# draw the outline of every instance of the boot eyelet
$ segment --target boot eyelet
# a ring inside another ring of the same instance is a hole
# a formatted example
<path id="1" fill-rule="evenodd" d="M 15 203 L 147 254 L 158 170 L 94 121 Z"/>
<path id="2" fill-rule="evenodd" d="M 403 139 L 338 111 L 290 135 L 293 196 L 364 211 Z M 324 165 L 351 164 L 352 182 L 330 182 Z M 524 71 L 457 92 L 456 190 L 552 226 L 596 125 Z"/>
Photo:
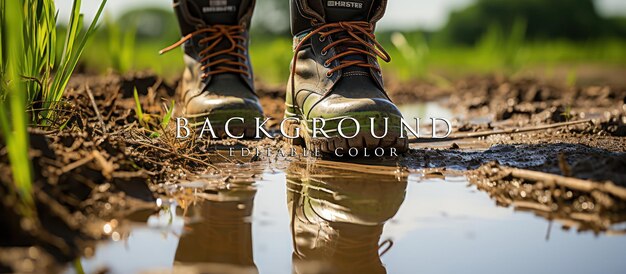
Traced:
<path id="1" fill-rule="evenodd" d="M 331 63 L 329 62 L 324 62 L 323 66 L 326 68 L 330 67 Z"/>
<path id="2" fill-rule="evenodd" d="M 329 78 L 333 77 L 334 73 L 335 72 L 331 73 L 326 73 L 326 77 Z"/>
<path id="3" fill-rule="evenodd" d="M 322 56 L 326 56 L 328 52 L 329 51 L 322 51 L 320 52 Z"/>
<path id="4" fill-rule="evenodd" d="M 323 42 L 327 39 L 325 38 L 327 37 L 323 36 L 320 35 L 318 40 L 321 42 Z"/>

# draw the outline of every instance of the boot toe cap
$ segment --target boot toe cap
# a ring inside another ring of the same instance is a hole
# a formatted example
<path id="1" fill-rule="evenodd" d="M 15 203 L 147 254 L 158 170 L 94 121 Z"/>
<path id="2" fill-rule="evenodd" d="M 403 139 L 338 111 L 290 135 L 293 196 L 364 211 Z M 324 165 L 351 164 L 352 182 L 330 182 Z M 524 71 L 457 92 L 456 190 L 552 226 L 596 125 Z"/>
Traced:
<path id="1" fill-rule="evenodd" d="M 331 138 L 325 141 L 326 145 L 322 145 L 322 152 L 331 152 L 338 148 L 345 151 L 351 148 L 366 148 L 370 149 L 383 148 L 395 148 L 400 152 L 404 152 L 409 148 L 406 139 L 400 139 L 401 126 L 400 119 L 402 119 L 402 115 L 397 107 L 391 101 L 381 98 L 334 98 L 330 97 L 314 106 L 309 113 L 307 125 L 309 134 L 313 126 L 313 118 L 324 118 L 325 129 L 328 131 Z M 352 136 L 351 138 L 343 138 L 339 133 L 339 127 L 345 135 Z M 354 122 L 346 119 L 353 119 L 357 121 L 359 125 L 358 133 Z M 384 118 L 388 118 L 385 126 Z M 385 136 L 381 138 L 375 136 Z"/>
<path id="2" fill-rule="evenodd" d="M 223 123 L 234 117 L 240 117 L 245 119 L 254 121 L 254 118 L 259 117 L 263 117 L 263 112 L 258 100 L 229 96 L 223 96 L 207 97 L 199 96 L 189 101 L 185 107 L 184 112 L 185 117 L 199 119 L 209 118 L 212 122 Z"/>
<path id="3" fill-rule="evenodd" d="M 336 97 L 330 97 L 325 100 L 323 100 L 314 106 L 309 113 L 309 118 L 324 118 L 347 117 L 359 118 L 352 116 L 356 115 L 360 117 L 364 115 L 372 115 L 373 118 L 388 117 L 393 116 L 398 117 L 402 116 L 398 108 L 393 103 L 386 99 L 380 98 L 347 98 L 338 96 Z"/>

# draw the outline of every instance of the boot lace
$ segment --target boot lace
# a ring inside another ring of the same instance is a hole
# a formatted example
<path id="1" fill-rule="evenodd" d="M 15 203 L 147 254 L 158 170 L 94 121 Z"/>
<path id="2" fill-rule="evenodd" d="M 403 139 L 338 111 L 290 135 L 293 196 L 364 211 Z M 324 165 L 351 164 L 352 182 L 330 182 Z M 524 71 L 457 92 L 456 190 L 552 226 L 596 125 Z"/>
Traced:
<path id="1" fill-rule="evenodd" d="M 306 42 L 311 39 L 314 35 L 319 34 L 320 41 L 324 41 L 329 36 L 341 33 L 348 34 L 329 44 L 322 49 L 321 54 L 324 55 L 331 49 L 345 46 L 345 49 L 325 61 L 323 66 L 328 67 L 335 61 L 343 58 L 338 65 L 332 68 L 326 73 L 329 78 L 336 72 L 349 67 L 356 66 L 364 68 L 369 68 L 380 72 L 380 68 L 375 65 L 368 62 L 367 59 L 363 60 L 347 60 L 345 57 L 352 55 L 365 55 L 375 58 L 379 57 L 386 62 L 390 62 L 391 58 L 375 38 L 374 31 L 374 25 L 364 21 L 345 21 L 325 24 L 312 31 L 302 38 L 295 48 L 292 69 L 292 90 L 296 89 L 293 79 L 296 71 L 297 55 L 302 49 Z"/>
<path id="2" fill-rule="evenodd" d="M 247 56 L 238 52 L 238 50 L 245 52 L 246 48 L 241 45 L 246 40 L 243 34 L 245 27 L 238 25 L 215 25 L 199 29 L 185 36 L 175 43 L 170 46 L 165 48 L 158 53 L 163 54 L 168 52 L 182 45 L 182 44 L 196 36 L 207 33 L 206 37 L 202 38 L 197 42 L 207 47 L 197 54 L 202 58 L 198 61 L 204 65 L 200 69 L 205 71 L 202 76 L 203 79 L 213 75 L 228 73 L 236 73 L 241 74 L 249 78 L 250 77 L 249 68 L 247 64 Z M 231 46 L 226 49 L 215 51 L 214 50 L 223 40 L 228 40 Z M 239 61 L 231 60 L 228 56 L 236 57 Z"/>

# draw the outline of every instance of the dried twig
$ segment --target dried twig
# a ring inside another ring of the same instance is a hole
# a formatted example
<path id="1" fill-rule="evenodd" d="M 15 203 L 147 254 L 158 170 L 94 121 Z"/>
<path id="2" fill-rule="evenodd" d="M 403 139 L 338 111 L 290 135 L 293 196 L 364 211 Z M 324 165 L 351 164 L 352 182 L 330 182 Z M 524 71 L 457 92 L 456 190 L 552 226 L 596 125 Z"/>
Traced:
<path id="1" fill-rule="evenodd" d="M 148 171 L 141 169 L 143 170 L 133 171 L 116 171 L 112 173 L 112 177 L 115 178 L 126 178 L 124 179 L 133 178 L 140 178 L 144 177 L 148 175 L 153 176 L 157 175 L 157 173 Z"/>
<path id="2" fill-rule="evenodd" d="M 99 111 L 92 92 L 89 86 L 90 85 L 85 85 L 85 89 L 91 102 L 93 108 L 101 125 L 103 131 L 106 135 L 107 131 L 106 124 L 105 124 L 103 119 Z"/>
<path id="3" fill-rule="evenodd" d="M 552 183 L 556 185 L 572 189 L 589 193 L 595 190 L 611 194 L 623 200 L 626 200 L 626 188 L 620 187 L 611 182 L 605 182 L 603 183 L 562 176 L 536 171 L 505 167 L 500 167 L 501 170 L 512 175 L 514 177 L 535 181 L 539 181 L 547 183 Z"/>
<path id="4" fill-rule="evenodd" d="M 72 170 L 88 163 L 94 159 L 93 153 L 86 156 L 88 157 L 86 157 L 71 163 L 61 168 L 61 173 L 66 173 Z"/>
<path id="5" fill-rule="evenodd" d="M 101 172 L 105 178 L 109 179 L 111 178 L 111 174 L 113 173 L 115 169 L 111 163 L 105 159 L 103 155 L 99 152 L 99 151 L 95 150 L 91 153 L 91 156 L 97 161 L 100 166 L 102 170 Z"/>

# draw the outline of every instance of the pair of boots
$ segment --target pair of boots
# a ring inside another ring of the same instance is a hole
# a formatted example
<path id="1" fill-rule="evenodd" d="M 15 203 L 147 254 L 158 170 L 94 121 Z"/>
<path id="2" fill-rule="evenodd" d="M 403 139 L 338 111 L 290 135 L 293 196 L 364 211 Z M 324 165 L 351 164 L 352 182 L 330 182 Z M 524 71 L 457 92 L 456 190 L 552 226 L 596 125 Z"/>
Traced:
<path id="1" fill-rule="evenodd" d="M 408 141 L 400 136 L 402 115 L 384 91 L 382 75 L 377 59 L 390 60 L 389 56 L 375 39 L 374 32 L 376 22 L 383 16 L 387 0 L 290 0 L 291 16 L 291 29 L 294 36 L 294 56 L 291 66 L 291 73 L 287 87 L 285 116 L 291 124 L 289 136 L 295 136 L 297 131 L 306 142 L 307 148 L 329 153 L 338 150 L 384 148 L 402 152 L 408 149 Z M 257 117 L 263 117 L 263 112 L 254 88 L 253 75 L 248 49 L 249 31 L 255 0 L 174 0 L 174 8 L 184 38 L 163 51 L 167 51 L 179 46 L 183 47 L 186 66 L 179 95 L 183 116 L 188 118 L 191 126 L 201 127 L 208 117 L 219 137 L 225 137 L 224 125 L 232 117 L 244 118 L 229 124 L 231 135 L 255 138 Z"/>

